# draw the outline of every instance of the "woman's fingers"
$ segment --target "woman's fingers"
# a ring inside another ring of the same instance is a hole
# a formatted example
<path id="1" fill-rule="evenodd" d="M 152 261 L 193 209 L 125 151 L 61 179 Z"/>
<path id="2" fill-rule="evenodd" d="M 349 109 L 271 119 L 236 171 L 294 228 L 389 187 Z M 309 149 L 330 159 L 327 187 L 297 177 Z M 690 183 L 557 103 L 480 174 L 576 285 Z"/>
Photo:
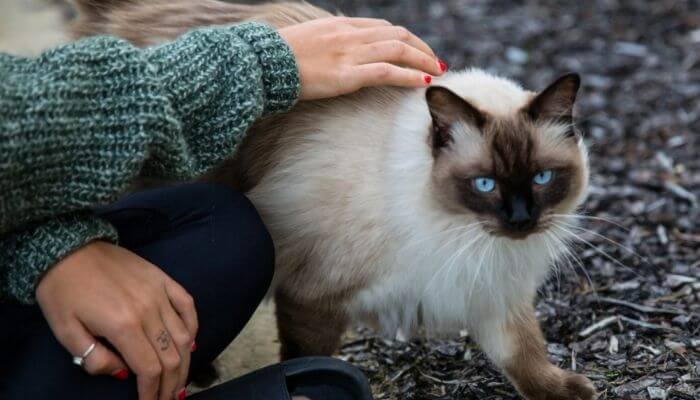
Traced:
<path id="1" fill-rule="evenodd" d="M 193 337 L 185 325 L 179 314 L 172 308 L 170 304 L 166 304 L 161 311 L 161 316 L 166 329 L 170 334 L 174 345 L 175 345 L 181 360 L 180 365 L 177 371 L 177 382 L 175 396 L 177 400 L 181 391 L 185 389 L 189 370 L 193 339 Z"/>
<path id="2" fill-rule="evenodd" d="M 415 48 L 399 40 L 389 40 L 368 44 L 361 47 L 357 53 L 357 61 L 361 64 L 368 64 L 386 62 L 403 66 L 426 72 L 432 75 L 438 75 L 443 73 L 438 60 Z"/>
<path id="3" fill-rule="evenodd" d="M 165 324 L 160 317 L 156 320 L 153 318 L 149 318 L 145 321 L 146 325 L 144 329 L 159 359 L 162 368 L 160 380 L 159 395 L 158 399 L 163 400 L 170 400 L 176 397 L 176 393 L 180 388 L 178 387 L 179 379 L 179 370 L 181 366 L 182 359 L 169 331 L 165 328 Z"/>
<path id="4" fill-rule="evenodd" d="M 165 285 L 165 290 L 171 304 L 182 319 L 194 342 L 198 329 L 198 319 L 193 298 L 183 287 L 173 280 L 168 280 Z"/>
<path id="5" fill-rule="evenodd" d="M 416 71 L 410 72 L 390 67 L 384 64 L 395 64 L 417 69 L 431 75 L 442 75 L 447 69 L 445 64 L 437 59 L 434 53 L 426 43 L 402 27 L 394 26 L 383 20 L 359 18 L 331 17 L 281 28 L 279 32 L 295 55 L 301 80 L 300 100 L 313 100 L 347 94 L 366 86 L 421 86 L 433 79 Z M 357 75 L 357 71 L 368 72 L 363 76 Z M 384 81 L 381 77 L 389 78 Z"/>
<path id="6" fill-rule="evenodd" d="M 81 356 L 98 337 L 115 346 L 114 353 L 100 343 L 86 359 L 86 368 L 92 373 L 114 373 L 125 367 L 137 377 L 139 400 L 172 399 L 181 397 L 179 390 L 184 386 L 184 375 L 189 363 L 189 350 L 194 336 L 189 330 L 196 331 L 196 314 L 189 298 L 160 269 L 127 250 L 105 242 L 93 242 L 76 251 L 51 269 L 37 287 L 37 298 L 47 321 L 58 338 L 74 355 Z M 162 309 L 169 310 L 167 324 L 163 319 Z M 171 296 L 164 290 L 167 285 L 170 289 Z M 177 337 L 177 346 L 171 336 Z M 113 354 L 119 353 L 121 360 Z"/>
<path id="7" fill-rule="evenodd" d="M 352 69 L 344 78 L 349 80 L 354 85 L 358 88 L 373 86 L 385 85 L 407 87 L 424 87 L 429 85 L 432 80 L 431 76 L 421 72 L 412 69 L 402 68 L 392 64 L 386 63 L 375 63 L 358 66 Z"/>
<path id="8" fill-rule="evenodd" d="M 173 334 L 173 339 L 177 345 L 182 359 L 182 367 L 179 371 L 179 390 L 184 390 L 188 377 L 191 354 L 195 346 L 195 341 L 198 329 L 198 319 L 193 298 L 183 287 L 173 280 L 168 280 L 165 286 L 165 290 L 172 307 L 163 307 L 162 317 L 168 330 Z"/>
<path id="9" fill-rule="evenodd" d="M 114 320 L 115 326 L 111 331 L 115 334 L 111 337 L 105 334 L 106 338 L 115 346 L 117 350 L 122 356 L 133 373 L 137 375 L 137 380 L 139 400 L 156 400 L 159 391 L 161 375 L 163 369 L 156 351 L 148 338 L 141 325 L 141 321 L 135 317 L 116 317 Z"/>
<path id="10" fill-rule="evenodd" d="M 72 355 L 77 356 L 82 356 L 89 348 L 94 343 L 95 347 L 85 359 L 84 369 L 91 375 L 110 375 L 120 380 L 125 380 L 129 374 L 127 366 L 123 360 L 117 355 L 86 330 L 78 320 L 66 327 L 66 333 L 57 338 L 65 348 L 69 350 Z"/>
<path id="11" fill-rule="evenodd" d="M 434 59 L 437 58 L 433 51 L 425 42 L 405 28 L 400 26 L 381 26 L 358 30 L 350 35 L 356 38 L 363 43 L 366 44 L 382 41 L 395 40 L 403 42 L 421 51 Z"/>
<path id="12" fill-rule="evenodd" d="M 356 28 L 367 28 L 383 26 L 391 26 L 392 24 L 386 20 L 382 19 L 351 17 L 353 18 L 345 17 L 337 17 L 341 22 L 345 22 L 350 25 Z"/>

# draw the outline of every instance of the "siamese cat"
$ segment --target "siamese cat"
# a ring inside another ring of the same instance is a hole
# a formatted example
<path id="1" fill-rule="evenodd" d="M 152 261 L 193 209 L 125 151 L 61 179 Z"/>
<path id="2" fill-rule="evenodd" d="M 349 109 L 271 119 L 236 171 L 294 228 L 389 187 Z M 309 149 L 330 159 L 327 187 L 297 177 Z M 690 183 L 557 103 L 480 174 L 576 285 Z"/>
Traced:
<path id="1" fill-rule="evenodd" d="M 589 171 L 586 148 L 573 122 L 572 111 L 580 82 L 577 74 L 564 75 L 536 94 L 511 81 L 477 69 L 446 73 L 426 89 L 373 88 L 335 99 L 298 103 L 290 112 L 257 121 L 234 156 L 204 179 L 243 190 L 256 206 L 271 233 L 276 247 L 276 270 L 273 286 L 282 358 L 332 354 L 339 346 L 341 335 L 351 322 L 366 321 L 387 333 L 415 333 L 420 325 L 433 334 L 444 334 L 465 328 L 526 399 L 593 400 L 596 390 L 586 377 L 562 370 L 548 361 L 544 339 L 532 308 L 537 289 L 547 277 L 553 263 L 566 253 L 573 235 L 565 227 L 586 195 Z M 113 34 L 143 46 L 172 39 L 191 28 L 255 20 L 278 27 L 332 15 L 306 3 L 279 3 L 257 6 L 229 4 L 211 0 L 124 0 L 100 1 L 78 0 L 83 13 L 75 28 L 79 35 Z"/>

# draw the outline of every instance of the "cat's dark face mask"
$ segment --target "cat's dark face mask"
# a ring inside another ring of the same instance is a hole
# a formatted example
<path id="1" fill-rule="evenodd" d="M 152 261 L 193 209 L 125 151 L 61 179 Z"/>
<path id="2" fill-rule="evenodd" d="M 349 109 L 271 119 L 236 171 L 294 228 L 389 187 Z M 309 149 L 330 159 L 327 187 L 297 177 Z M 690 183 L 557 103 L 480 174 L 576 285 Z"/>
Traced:
<path id="1" fill-rule="evenodd" d="M 486 231 L 492 234 L 520 240 L 534 233 L 546 230 L 554 216 L 571 213 L 579 203 L 587 181 L 587 168 L 584 150 L 579 145 L 580 138 L 574 129 L 571 113 L 579 81 L 578 75 L 569 74 L 559 79 L 538 95 L 534 95 L 528 104 L 509 118 L 494 118 L 447 89 L 438 87 L 429 89 L 426 95 L 433 120 L 433 128 L 429 140 L 435 160 L 434 186 L 439 198 L 451 212 L 468 214 L 481 223 Z"/>

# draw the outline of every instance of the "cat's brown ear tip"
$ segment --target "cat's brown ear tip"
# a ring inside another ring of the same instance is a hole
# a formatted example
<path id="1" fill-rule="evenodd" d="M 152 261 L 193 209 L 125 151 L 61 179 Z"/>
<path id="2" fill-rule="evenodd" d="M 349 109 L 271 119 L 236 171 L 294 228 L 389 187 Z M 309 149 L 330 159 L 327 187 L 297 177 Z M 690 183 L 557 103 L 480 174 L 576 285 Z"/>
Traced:
<path id="1" fill-rule="evenodd" d="M 577 92 L 581 85 L 581 77 L 579 73 L 575 72 L 567 72 L 558 78 L 556 81 L 560 82 L 564 81 L 568 81 L 572 86 L 573 92 Z"/>

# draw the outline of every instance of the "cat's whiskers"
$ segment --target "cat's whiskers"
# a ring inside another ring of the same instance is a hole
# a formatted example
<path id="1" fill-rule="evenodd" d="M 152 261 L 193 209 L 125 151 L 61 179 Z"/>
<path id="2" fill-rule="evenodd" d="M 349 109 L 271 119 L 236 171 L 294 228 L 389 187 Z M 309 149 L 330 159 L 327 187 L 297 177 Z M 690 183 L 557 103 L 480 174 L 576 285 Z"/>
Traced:
<path id="1" fill-rule="evenodd" d="M 568 234 L 574 237 L 579 241 L 587 245 L 610 261 L 618 265 L 624 269 L 630 271 L 638 277 L 642 276 L 637 272 L 623 263 L 619 260 L 589 241 L 583 238 L 579 235 L 571 231 L 560 225 L 555 223 L 554 225 L 559 229 Z"/>
<path id="2" fill-rule="evenodd" d="M 448 247 L 451 244 L 456 242 L 460 240 L 469 233 L 471 233 L 476 230 L 477 230 L 483 226 L 483 222 L 477 222 L 467 225 L 470 227 L 467 231 L 463 232 L 459 235 L 454 237 L 447 241 L 437 248 L 435 252 L 438 254 L 444 249 Z"/>
<path id="3" fill-rule="evenodd" d="M 462 230 L 444 243 L 435 251 L 436 254 L 440 254 L 442 250 L 451 244 L 460 240 L 480 227 L 484 223 L 480 222 L 475 222 L 464 226 L 460 226 L 441 231 L 423 238 L 417 242 L 413 242 L 406 246 L 403 246 L 400 251 L 404 251 L 412 246 L 430 239 L 433 239 L 437 236 L 443 235 L 446 233 Z M 457 253 L 456 251 L 433 275 L 429 280 L 421 295 L 415 300 L 420 301 L 425 295 L 428 292 L 436 278 L 440 275 L 445 266 Z M 465 248 L 469 246 L 471 242 L 464 246 Z"/>
<path id="4" fill-rule="evenodd" d="M 598 296 L 597 288 L 595 283 L 592 279 L 585 266 L 579 256 L 572 251 L 574 250 L 569 250 L 566 254 L 567 259 L 572 260 L 579 268 L 583 273 L 595 297 L 599 297 Z M 571 268 L 575 271 L 575 267 Z"/>
<path id="5" fill-rule="evenodd" d="M 476 242 L 481 238 L 482 234 L 477 234 L 474 238 L 464 245 L 456 250 L 443 264 L 436 272 L 431 279 L 425 289 L 423 295 L 424 296 L 426 291 L 430 289 L 430 287 L 434 281 L 436 279 L 446 271 L 446 269 L 452 268 L 451 266 L 458 258 L 463 252 L 472 246 Z M 442 249 L 446 246 L 441 246 Z"/>
<path id="6" fill-rule="evenodd" d="M 549 214 L 553 217 L 556 217 L 560 219 L 569 219 L 567 218 L 576 219 L 588 220 L 599 221 L 609 223 L 624 230 L 624 231 L 629 232 L 629 229 L 617 222 L 613 220 L 607 218 L 595 216 L 582 215 L 578 214 Z"/>
<path id="7" fill-rule="evenodd" d="M 491 240 L 481 247 L 482 251 L 479 261 L 477 265 L 477 269 L 472 279 L 471 286 L 468 292 L 467 305 L 469 308 L 471 305 L 472 297 L 478 280 L 480 276 L 481 270 L 483 267 L 487 251 L 490 255 L 492 252 L 493 242 L 495 241 L 495 237 L 491 235 Z"/>
<path id="8" fill-rule="evenodd" d="M 479 221 L 470 224 L 453 227 L 445 230 L 441 230 L 432 234 L 423 236 L 417 240 L 411 240 L 405 245 L 398 249 L 399 252 L 404 251 L 414 246 L 418 245 L 442 235 L 451 232 L 469 229 L 467 232 L 471 231 L 475 228 L 484 224 Z M 458 238 L 466 232 L 461 232 L 451 239 L 442 245 L 438 250 L 440 250 L 445 246 L 453 242 L 455 238 Z"/>
<path id="9" fill-rule="evenodd" d="M 442 273 L 448 263 L 452 260 L 456 260 L 458 256 L 472 244 L 475 240 L 479 238 L 479 233 L 477 236 L 464 246 L 453 253 L 437 270 L 435 274 L 431 277 L 418 300 L 422 299 L 426 293 L 431 287 L 433 283 Z M 450 244 L 458 241 L 465 237 L 468 234 L 475 230 L 482 225 L 481 221 L 473 224 L 470 224 L 471 228 L 457 235 L 449 240 L 438 248 L 435 252 L 436 254 L 440 254 L 442 250 Z"/>
<path id="10" fill-rule="evenodd" d="M 480 234 L 473 240 L 474 244 L 470 244 L 470 248 L 474 246 L 483 239 L 488 238 L 488 236 L 484 234 Z M 476 274 L 474 276 L 474 280 L 477 280 L 478 278 L 484 263 L 483 260 L 481 260 L 476 270 Z M 491 244 L 494 240 L 493 237 L 489 243 L 484 247 L 489 247 L 490 249 Z M 451 276 L 449 271 L 448 270 L 447 277 Z"/>
<path id="11" fill-rule="evenodd" d="M 447 265 L 455 262 L 462 253 L 473 245 L 481 239 L 485 235 L 482 233 L 477 233 L 474 238 L 460 248 L 456 251 L 447 259 L 430 279 L 426 285 L 419 299 L 422 299 L 425 295 L 431 288 L 436 279 L 443 274 Z M 445 246 L 443 245 L 441 248 Z"/>
<path id="12" fill-rule="evenodd" d="M 572 261 L 576 263 L 583 273 L 590 286 L 591 290 L 594 294 L 594 296 L 598 297 L 596 286 L 591 277 L 580 258 L 573 250 L 570 246 L 566 245 L 562 254 L 566 259 L 570 267 L 575 274 L 578 275 Z M 560 238 L 557 234 L 553 228 L 550 232 L 556 237 L 565 243 L 565 239 Z M 569 235 L 577 236 L 569 232 L 565 232 Z M 556 227 L 557 229 L 561 229 L 560 227 Z"/>
<path id="13" fill-rule="evenodd" d="M 637 257 L 643 261 L 647 263 L 649 262 L 647 258 L 643 256 L 638 253 L 632 249 L 606 236 L 591 230 L 575 225 L 566 223 L 560 221 L 563 225 L 569 228 L 574 229 L 579 229 L 587 233 L 591 234 L 604 240 L 620 248 Z"/>
<path id="14" fill-rule="evenodd" d="M 563 243 L 552 235 L 548 230 L 544 232 L 545 239 L 543 242 L 547 250 L 549 258 L 552 260 L 552 268 L 553 268 L 557 283 L 557 293 L 559 293 L 561 285 L 561 275 L 560 258 L 556 251 L 557 245 L 563 245 Z M 555 243 L 550 243 L 550 241 L 553 242 Z"/>

